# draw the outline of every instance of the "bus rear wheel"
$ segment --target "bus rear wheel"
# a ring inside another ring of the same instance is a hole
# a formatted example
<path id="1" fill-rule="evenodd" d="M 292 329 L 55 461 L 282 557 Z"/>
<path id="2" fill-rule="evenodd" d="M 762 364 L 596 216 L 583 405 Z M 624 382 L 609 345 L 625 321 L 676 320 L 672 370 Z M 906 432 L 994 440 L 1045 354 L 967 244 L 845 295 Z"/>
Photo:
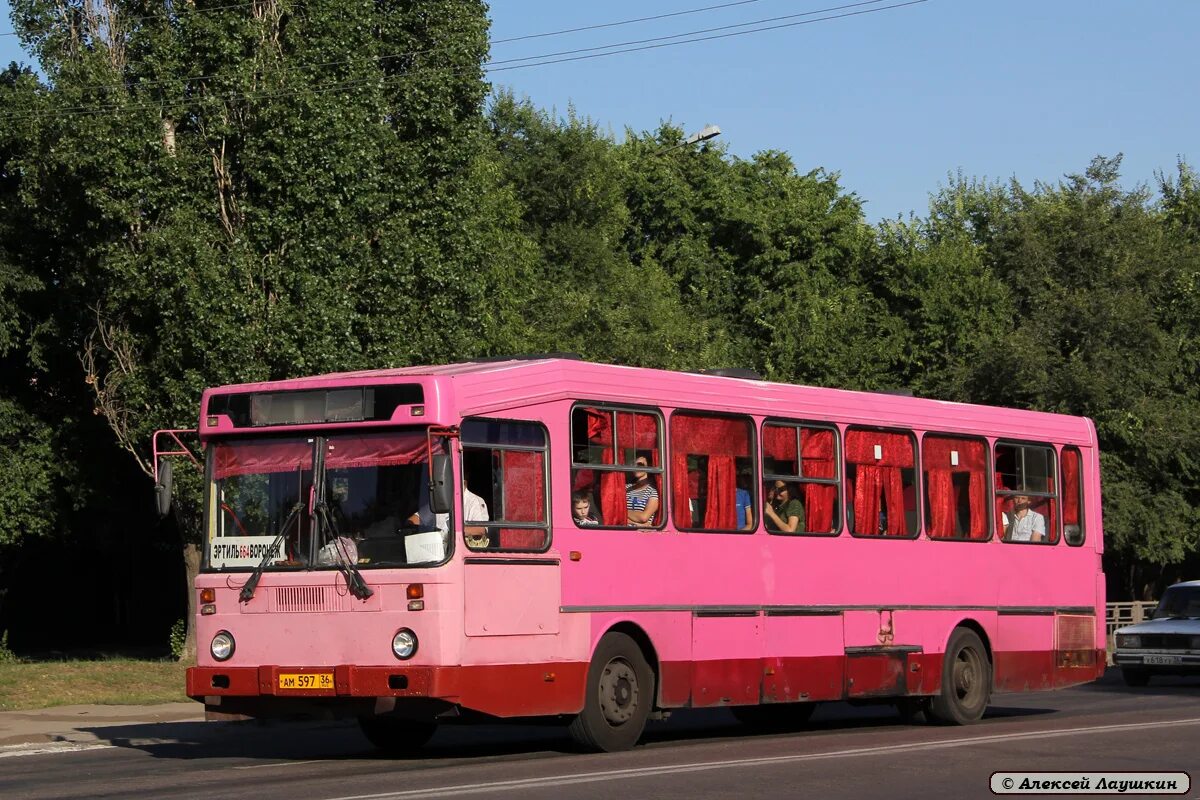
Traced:
<path id="1" fill-rule="evenodd" d="M 793 730 L 803 727 L 814 714 L 816 703 L 781 703 L 749 706 L 735 706 L 730 709 L 734 717 L 744 725 L 760 730 L 781 732 Z"/>
<path id="2" fill-rule="evenodd" d="M 399 756 L 410 754 L 428 742 L 437 729 L 437 723 L 410 720 L 385 716 L 359 717 L 359 725 L 364 735 L 374 746 L 388 755 Z"/>
<path id="3" fill-rule="evenodd" d="M 608 633 L 600 640 L 589 666 L 586 682 L 584 708 L 569 726 L 570 735 L 582 747 L 595 751 L 614 752 L 632 748 L 641 736 L 655 696 L 654 675 L 636 642 L 626 634 Z"/>
<path id="4" fill-rule="evenodd" d="M 988 704 L 992 681 L 991 665 L 982 642 L 975 632 L 966 628 L 956 628 L 951 636 L 944 655 L 940 693 L 933 698 L 925 715 L 942 724 L 961 725 L 976 722 L 981 718 Z"/>

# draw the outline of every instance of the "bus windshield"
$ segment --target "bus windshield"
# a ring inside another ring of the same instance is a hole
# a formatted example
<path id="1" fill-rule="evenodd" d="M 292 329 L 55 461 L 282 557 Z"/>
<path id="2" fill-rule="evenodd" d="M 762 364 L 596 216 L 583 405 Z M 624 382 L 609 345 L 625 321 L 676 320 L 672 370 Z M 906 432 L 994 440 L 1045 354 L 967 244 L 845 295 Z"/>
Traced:
<path id="1" fill-rule="evenodd" d="M 213 442 L 208 451 L 210 473 L 205 569 L 253 569 L 265 560 L 267 570 L 326 568 L 353 565 L 360 569 L 441 563 L 449 551 L 448 515 L 434 515 L 429 508 L 426 436 L 423 429 L 382 433 L 333 434 L 320 440 L 306 437 L 260 437 Z M 324 444 L 324 524 L 316 523 L 312 510 L 317 498 L 312 497 L 315 442 Z"/>

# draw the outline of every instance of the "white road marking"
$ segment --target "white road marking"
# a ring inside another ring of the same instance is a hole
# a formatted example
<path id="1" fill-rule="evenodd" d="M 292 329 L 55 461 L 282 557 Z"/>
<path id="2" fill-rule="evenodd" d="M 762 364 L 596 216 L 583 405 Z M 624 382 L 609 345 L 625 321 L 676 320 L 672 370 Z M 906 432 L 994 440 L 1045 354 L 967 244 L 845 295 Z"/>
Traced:
<path id="1" fill-rule="evenodd" d="M 778 764 L 961 747 L 985 743 L 1036 738 L 1041 739 L 1121 731 L 1200 725 L 1200 717 L 1180 720 L 1081 727 L 1056 730 L 1043 730 L 982 736 L 918 743 L 891 745 L 816 753 L 624 769 L 577 774 L 426 788 L 384 793 L 333 797 L 326 800 L 400 800 L 411 797 L 436 798 L 573 785 L 613 780 Z"/>
<path id="2" fill-rule="evenodd" d="M 243 765 L 233 767 L 233 769 L 242 770 L 287 767 L 333 761 L 334 759 L 311 759 L 307 760 L 303 760 L 287 762 L 275 762 L 264 764 Z"/>
<path id="3" fill-rule="evenodd" d="M 79 752 L 93 750 L 115 748 L 117 745 L 96 743 L 52 742 L 0 746 L 0 758 L 21 757 L 48 754 L 57 754 Z"/>

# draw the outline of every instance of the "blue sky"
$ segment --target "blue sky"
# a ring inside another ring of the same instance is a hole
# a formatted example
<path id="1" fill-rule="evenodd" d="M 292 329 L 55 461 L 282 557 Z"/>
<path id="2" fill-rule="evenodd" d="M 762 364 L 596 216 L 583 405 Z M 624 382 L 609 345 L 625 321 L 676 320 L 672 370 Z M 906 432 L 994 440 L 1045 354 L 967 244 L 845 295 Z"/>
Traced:
<path id="1" fill-rule="evenodd" d="M 1125 185 L 1152 182 L 1155 169 L 1173 171 L 1177 157 L 1200 163 L 1200 105 L 1195 84 L 1200 67 L 1195 37 L 1200 29 L 1200 1 L 1180 0 L 930 0 L 921 4 L 779 30 L 587 60 L 493 73 L 490 80 L 561 114 L 571 106 L 620 138 L 626 127 L 647 131 L 666 118 L 690 131 L 712 122 L 722 127 L 721 142 L 742 158 L 767 148 L 787 151 L 802 171 L 818 167 L 841 173 L 843 186 L 864 199 L 872 220 L 926 210 L 928 197 L 954 171 L 987 178 L 1055 181 L 1065 173 L 1082 171 L 1094 155 L 1124 153 Z M 753 0 L 730 7 L 655 21 L 493 45 L 493 59 L 508 59 L 650 38 L 819 10 L 855 0 Z M 719 5 L 730 0 L 609 0 L 605 3 L 573 3 L 560 0 L 495 0 L 491 7 L 494 40 Z M 22 58 L 13 37 L 0 37 L 0 62 Z M 0 0 L 1 30 L 9 30 L 7 0 Z M 885 0 L 853 11 L 904 1 Z"/>

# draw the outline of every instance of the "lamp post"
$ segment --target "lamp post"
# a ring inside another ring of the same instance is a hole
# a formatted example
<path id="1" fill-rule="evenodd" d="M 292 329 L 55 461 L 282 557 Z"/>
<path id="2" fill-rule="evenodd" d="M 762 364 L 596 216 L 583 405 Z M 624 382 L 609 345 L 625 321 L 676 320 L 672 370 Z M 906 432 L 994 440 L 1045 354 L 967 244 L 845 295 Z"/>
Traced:
<path id="1" fill-rule="evenodd" d="M 717 125 L 707 124 L 700 130 L 693 133 L 680 142 L 666 147 L 659 150 L 656 154 L 660 155 L 678 148 L 709 140 L 721 134 L 720 128 Z"/>

